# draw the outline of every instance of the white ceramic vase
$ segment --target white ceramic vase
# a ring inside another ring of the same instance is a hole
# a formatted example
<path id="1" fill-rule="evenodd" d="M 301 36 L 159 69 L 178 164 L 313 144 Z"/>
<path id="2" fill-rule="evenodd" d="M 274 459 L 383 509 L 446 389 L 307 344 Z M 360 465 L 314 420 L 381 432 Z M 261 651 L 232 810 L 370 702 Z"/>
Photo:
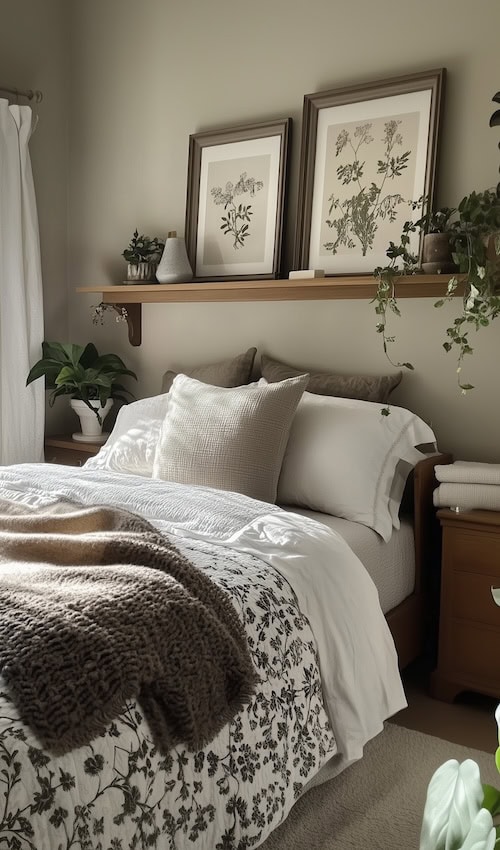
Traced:
<path id="1" fill-rule="evenodd" d="M 70 405 L 80 418 L 81 432 L 72 433 L 72 439 L 83 442 L 93 442 L 98 443 L 103 442 L 107 439 L 108 433 L 103 433 L 103 423 L 113 404 L 113 399 L 109 398 L 103 407 L 98 400 L 89 402 L 93 408 L 99 412 L 100 422 L 95 412 L 89 409 L 86 403 L 81 400 L 71 398 Z"/>
<path id="2" fill-rule="evenodd" d="M 193 273 L 188 258 L 184 239 L 176 236 L 176 231 L 169 232 L 165 243 L 165 247 L 156 272 L 156 278 L 161 283 L 177 283 L 192 281 Z"/>

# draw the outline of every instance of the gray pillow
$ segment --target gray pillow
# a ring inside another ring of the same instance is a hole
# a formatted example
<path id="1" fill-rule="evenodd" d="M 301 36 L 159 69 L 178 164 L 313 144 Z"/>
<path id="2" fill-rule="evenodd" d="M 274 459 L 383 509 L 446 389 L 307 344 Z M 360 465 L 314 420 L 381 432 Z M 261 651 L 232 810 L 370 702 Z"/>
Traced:
<path id="1" fill-rule="evenodd" d="M 308 392 L 320 395 L 342 397 L 374 402 L 385 403 L 393 389 L 398 386 L 402 378 L 402 371 L 389 375 L 378 376 L 360 375 L 342 375 L 324 372 L 315 372 L 311 370 L 297 368 L 273 359 L 263 354 L 261 360 L 261 374 L 270 383 L 283 380 L 306 373 L 309 373 L 309 382 L 306 388 Z"/>
<path id="2" fill-rule="evenodd" d="M 308 379 L 305 375 L 262 387 L 221 388 L 205 384 L 184 375 L 178 375 L 173 382 L 153 464 L 153 477 L 184 484 L 198 485 L 242 493 L 258 500 L 275 503 L 278 480 L 292 420 Z"/>
<path id="3" fill-rule="evenodd" d="M 216 363 L 193 368 L 183 371 L 183 373 L 204 383 L 222 387 L 234 387 L 248 384 L 250 380 L 257 348 L 253 347 L 233 358 L 220 361 Z M 162 393 L 168 392 L 177 373 L 170 370 L 164 373 L 162 383 Z"/>

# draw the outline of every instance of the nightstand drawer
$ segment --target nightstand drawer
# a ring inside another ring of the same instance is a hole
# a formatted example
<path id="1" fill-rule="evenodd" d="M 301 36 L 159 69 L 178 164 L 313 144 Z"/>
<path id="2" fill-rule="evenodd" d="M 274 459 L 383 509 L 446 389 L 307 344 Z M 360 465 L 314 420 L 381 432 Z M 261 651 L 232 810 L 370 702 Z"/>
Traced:
<path id="1" fill-rule="evenodd" d="M 452 599 L 451 616 L 469 621 L 486 624 L 498 629 L 500 625 L 500 610 L 492 598 L 491 586 L 500 586 L 500 578 L 498 574 L 482 574 L 467 572 L 455 571 L 451 591 Z"/>
<path id="2" fill-rule="evenodd" d="M 500 671 L 496 662 L 500 655 L 500 633 L 489 628 L 461 622 L 454 632 L 453 660 L 449 659 L 449 672 L 452 678 L 456 677 L 469 685 L 469 689 L 476 689 L 500 699 Z"/>
<path id="3" fill-rule="evenodd" d="M 77 466 L 82 466 L 91 456 L 91 454 L 77 450 L 46 446 L 45 449 L 45 461 L 49 463 Z"/>
<path id="4" fill-rule="evenodd" d="M 489 573 L 498 566 L 498 575 L 500 580 L 500 535 L 493 530 L 485 529 L 481 532 L 465 529 L 455 529 L 445 527 L 443 544 L 445 556 L 448 561 L 452 562 L 454 570 L 463 570 L 468 572 Z"/>
<path id="5" fill-rule="evenodd" d="M 500 587 L 500 512 L 481 510 L 456 513 L 443 508 L 437 513 L 443 528 L 438 664 L 431 681 L 432 693 L 439 698 L 451 700 L 462 690 L 473 690 L 500 698 L 500 668 L 496 663 L 500 650 L 500 610 L 492 598 L 491 587 Z"/>
<path id="6" fill-rule="evenodd" d="M 102 444 L 81 442 L 73 440 L 70 436 L 64 435 L 46 437 L 44 446 L 45 462 L 73 466 L 81 466 L 91 457 L 95 456 L 102 446 Z"/>

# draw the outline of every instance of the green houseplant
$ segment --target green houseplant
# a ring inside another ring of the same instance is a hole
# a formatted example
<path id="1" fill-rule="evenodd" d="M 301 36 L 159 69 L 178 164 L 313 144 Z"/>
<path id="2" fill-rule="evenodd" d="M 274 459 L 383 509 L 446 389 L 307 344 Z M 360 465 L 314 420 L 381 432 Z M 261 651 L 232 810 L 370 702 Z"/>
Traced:
<path id="1" fill-rule="evenodd" d="M 455 208 L 444 207 L 435 211 L 428 211 L 416 225 L 423 231 L 422 250 L 422 269 L 425 274 L 432 274 L 450 273 L 458 270 L 452 255 L 453 249 L 453 232 L 452 217 L 457 212 Z"/>
<path id="2" fill-rule="evenodd" d="M 445 297 L 434 303 L 437 308 L 454 297 L 459 284 L 464 286 L 460 312 L 445 332 L 444 347 L 446 351 L 456 350 L 458 383 L 463 392 L 473 388 L 471 384 L 463 383 L 460 376 L 464 356 L 473 352 L 469 334 L 471 329 L 477 330 L 490 324 L 500 313 L 500 186 L 478 192 L 473 191 L 463 198 L 456 209 L 444 208 L 424 216 L 416 222 L 406 221 L 403 226 L 399 244 L 391 242 L 386 252 L 389 262 L 386 266 L 375 268 L 374 273 L 377 280 L 377 290 L 374 300 L 376 313 L 378 317 L 377 330 L 382 336 L 384 351 L 393 365 L 414 368 L 411 363 L 395 363 L 389 355 L 389 347 L 395 338 L 387 333 L 387 320 L 390 313 L 400 316 L 400 311 L 396 295 L 396 282 L 401 275 L 412 274 L 419 271 L 417 257 L 410 249 L 410 234 L 415 232 L 426 233 L 431 226 L 446 227 L 452 247 L 452 257 L 457 269 L 457 274 L 452 274 L 448 282 Z"/>
<path id="3" fill-rule="evenodd" d="M 446 330 L 447 340 L 442 344 L 446 351 L 457 350 L 457 370 L 459 387 L 465 392 L 474 387 L 461 381 L 460 374 L 464 356 L 473 352 L 469 334 L 470 330 L 488 326 L 500 313 L 500 185 L 495 188 L 471 193 L 463 198 L 458 207 L 458 216 L 453 234 L 454 256 L 464 287 L 461 312 Z M 459 277 L 453 275 L 448 284 L 446 298 L 435 303 L 439 307 L 453 296 L 459 284 Z"/>
<path id="4" fill-rule="evenodd" d="M 42 342 L 42 358 L 33 365 L 27 378 L 27 385 L 41 377 L 45 377 L 46 389 L 50 389 L 49 403 L 52 407 L 57 397 L 68 394 L 72 401 L 81 403 L 74 406 L 77 411 L 82 406 L 90 412 L 90 423 L 95 419 L 97 433 L 88 436 L 98 436 L 102 428 L 102 423 L 114 400 L 128 401 L 132 394 L 118 379 L 125 376 L 137 378 L 136 374 L 127 368 L 121 358 L 115 354 L 100 355 L 92 342 L 85 346 L 55 342 Z"/>
<path id="5" fill-rule="evenodd" d="M 134 282 L 141 281 L 156 281 L 155 272 L 165 246 L 165 242 L 157 237 L 150 237 L 139 233 L 137 228 L 133 234 L 128 247 L 123 251 L 122 255 L 127 262 L 127 279 Z"/>
<path id="6" fill-rule="evenodd" d="M 465 356 L 473 352 L 469 334 L 471 329 L 478 330 L 489 325 L 500 313 L 500 183 L 495 187 L 478 192 L 473 191 L 463 198 L 456 209 L 443 208 L 434 212 L 428 211 L 417 221 L 405 221 L 399 243 L 390 242 L 386 253 L 388 265 L 374 269 L 374 275 L 377 280 L 377 290 L 373 301 L 378 319 L 377 332 L 381 334 L 385 353 L 392 365 L 414 369 L 411 363 L 395 363 L 389 354 L 389 346 L 396 338 L 387 333 L 388 314 L 401 315 L 394 286 L 401 275 L 412 274 L 419 271 L 418 260 L 410 248 L 411 233 L 447 232 L 458 274 L 452 274 L 448 282 L 445 297 L 434 303 L 437 308 L 454 297 L 459 286 L 464 286 L 460 312 L 445 332 L 446 336 L 443 346 L 446 351 L 456 350 L 458 384 L 463 393 L 473 388 L 472 384 L 464 383 L 461 378 L 462 363 Z M 488 123 L 492 127 L 500 126 L 500 110 L 495 110 Z M 493 96 L 494 103 L 500 103 L 500 91 Z M 414 209 L 422 204 L 423 198 L 411 205 Z"/>

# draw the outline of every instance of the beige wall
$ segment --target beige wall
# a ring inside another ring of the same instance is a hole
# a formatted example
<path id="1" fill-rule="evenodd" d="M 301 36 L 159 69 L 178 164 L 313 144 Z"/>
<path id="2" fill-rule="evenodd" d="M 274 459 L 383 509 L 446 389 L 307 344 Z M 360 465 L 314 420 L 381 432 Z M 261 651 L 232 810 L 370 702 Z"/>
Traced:
<path id="1" fill-rule="evenodd" d="M 41 242 L 44 297 L 45 330 L 48 335 L 67 333 L 68 323 L 67 283 L 66 274 L 67 230 L 68 74 L 68 32 L 67 3 L 62 0 L 0 0 L 0 84 L 21 89 L 41 89 L 44 96 L 42 103 L 33 107 L 39 114 L 39 123 L 30 143 L 30 147 L 37 199 Z"/>
<path id="2" fill-rule="evenodd" d="M 249 4 L 226 0 L 167 2 L 161 0 L 75 0 L 71 6 L 71 70 L 69 242 L 70 287 L 122 280 L 124 269 L 120 256 L 134 228 L 162 236 L 171 228 L 183 234 L 188 140 L 190 132 L 290 115 L 294 120 L 287 227 L 287 256 L 290 261 L 294 229 L 303 94 L 336 86 L 445 66 L 448 76 L 437 203 L 453 204 L 467 191 L 495 184 L 498 174 L 498 133 L 488 128 L 492 96 L 498 88 L 498 38 L 500 14 L 499 0 L 421 0 L 416 4 L 405 0 L 310 0 L 293 4 L 286 0 L 254 0 Z M 375 329 L 373 308 L 364 302 L 151 305 L 143 310 L 143 344 L 139 349 L 127 346 L 125 329 L 109 320 L 103 328 L 91 326 L 89 306 L 96 300 L 70 292 L 71 337 L 83 341 L 92 337 L 101 348 L 119 351 L 140 375 L 139 395 L 157 392 L 162 369 L 211 361 L 253 345 L 295 364 L 351 371 L 382 372 L 388 370 Z M 465 398 L 456 390 L 453 359 L 440 348 L 448 312 L 434 309 L 431 298 L 404 302 L 404 317 L 397 322 L 398 356 L 415 364 L 415 373 L 407 374 L 395 400 L 410 406 L 433 423 L 442 446 L 462 457 L 500 461 L 500 376 L 500 325 L 480 335 L 467 377 L 478 387 Z"/>

